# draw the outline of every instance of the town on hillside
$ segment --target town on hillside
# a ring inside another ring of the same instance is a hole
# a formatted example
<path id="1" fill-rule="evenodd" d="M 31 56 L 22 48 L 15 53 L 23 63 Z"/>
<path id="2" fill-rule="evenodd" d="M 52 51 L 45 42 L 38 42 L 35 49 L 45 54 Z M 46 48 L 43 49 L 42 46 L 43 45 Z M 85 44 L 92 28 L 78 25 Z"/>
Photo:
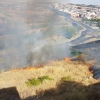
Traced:
<path id="1" fill-rule="evenodd" d="M 97 28 L 100 28 L 100 6 L 94 5 L 90 5 L 80 4 L 76 4 L 66 3 L 68 4 L 62 3 L 55 3 L 55 5 L 53 5 L 54 9 L 58 9 L 57 10 L 65 12 L 70 13 L 72 18 L 78 21 L 80 21 L 84 22 L 90 26 L 93 26 Z M 91 23 L 92 22 L 94 23 Z"/>
<path id="2" fill-rule="evenodd" d="M 55 8 L 61 11 L 68 12 L 73 15 L 77 17 L 85 18 L 90 19 L 95 18 L 99 19 L 100 17 L 100 7 L 99 6 L 89 5 L 79 4 L 81 5 L 77 4 L 62 4 L 56 3 L 55 6 Z"/>

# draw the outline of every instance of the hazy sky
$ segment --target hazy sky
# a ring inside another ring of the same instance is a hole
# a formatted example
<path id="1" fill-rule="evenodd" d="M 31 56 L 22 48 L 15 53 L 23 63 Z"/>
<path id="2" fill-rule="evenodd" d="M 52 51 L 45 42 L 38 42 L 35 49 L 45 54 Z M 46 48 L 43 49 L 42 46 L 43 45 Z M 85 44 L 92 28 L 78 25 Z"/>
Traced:
<path id="1" fill-rule="evenodd" d="M 86 4 L 89 5 L 92 4 L 92 5 L 100 5 L 100 0 L 31 0 L 31 1 L 33 1 L 33 2 L 38 2 L 39 1 L 47 2 L 48 1 L 48 2 L 61 2 L 61 3 L 68 3 L 69 2 L 69 3 L 74 3 L 74 4 Z M 20 0 L 19 0 L 20 1 Z M 29 1 L 30 1 L 30 0 Z"/>
<path id="2" fill-rule="evenodd" d="M 100 5 L 100 0 L 69 0 L 69 2 L 77 4 L 91 4 L 96 5 Z"/>

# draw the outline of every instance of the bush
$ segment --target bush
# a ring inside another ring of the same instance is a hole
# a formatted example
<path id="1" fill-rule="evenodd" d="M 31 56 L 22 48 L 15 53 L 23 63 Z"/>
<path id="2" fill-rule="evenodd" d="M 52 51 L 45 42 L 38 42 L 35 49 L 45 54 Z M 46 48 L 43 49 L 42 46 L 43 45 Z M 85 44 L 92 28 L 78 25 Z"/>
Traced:
<path id="1" fill-rule="evenodd" d="M 79 51 L 73 51 L 70 53 L 74 56 L 77 56 L 78 55 L 83 53 Z"/>
<path id="2" fill-rule="evenodd" d="M 85 59 L 84 60 L 84 55 L 83 54 L 79 54 L 77 58 L 78 58 L 79 61 L 84 61 Z"/>

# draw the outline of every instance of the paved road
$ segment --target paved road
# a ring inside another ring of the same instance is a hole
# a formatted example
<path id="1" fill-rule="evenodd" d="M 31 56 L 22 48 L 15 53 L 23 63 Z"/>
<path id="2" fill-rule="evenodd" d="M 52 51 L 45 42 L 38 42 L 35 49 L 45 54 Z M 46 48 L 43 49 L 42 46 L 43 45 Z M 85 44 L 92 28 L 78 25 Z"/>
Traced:
<path id="1" fill-rule="evenodd" d="M 54 12 L 60 15 L 65 17 L 71 21 L 73 25 L 76 24 L 83 26 L 86 30 L 83 31 L 81 35 L 81 36 L 74 40 L 73 40 L 70 42 L 72 45 L 77 44 L 85 37 L 88 32 L 96 32 L 96 30 L 95 30 L 90 27 L 86 25 L 81 22 L 78 22 L 72 19 L 70 14 L 65 12 L 59 11 L 55 9 L 54 8 Z"/>

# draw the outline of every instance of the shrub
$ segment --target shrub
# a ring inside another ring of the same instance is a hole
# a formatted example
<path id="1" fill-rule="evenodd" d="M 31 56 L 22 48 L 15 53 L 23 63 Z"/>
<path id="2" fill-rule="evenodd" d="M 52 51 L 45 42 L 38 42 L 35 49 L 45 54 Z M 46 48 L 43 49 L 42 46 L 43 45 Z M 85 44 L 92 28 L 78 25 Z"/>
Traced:
<path id="1" fill-rule="evenodd" d="M 73 51 L 70 53 L 74 56 L 77 56 L 78 55 L 83 53 L 79 51 Z"/>
<path id="2" fill-rule="evenodd" d="M 77 58 L 78 58 L 79 61 L 84 61 L 84 55 L 83 54 L 79 54 Z"/>

